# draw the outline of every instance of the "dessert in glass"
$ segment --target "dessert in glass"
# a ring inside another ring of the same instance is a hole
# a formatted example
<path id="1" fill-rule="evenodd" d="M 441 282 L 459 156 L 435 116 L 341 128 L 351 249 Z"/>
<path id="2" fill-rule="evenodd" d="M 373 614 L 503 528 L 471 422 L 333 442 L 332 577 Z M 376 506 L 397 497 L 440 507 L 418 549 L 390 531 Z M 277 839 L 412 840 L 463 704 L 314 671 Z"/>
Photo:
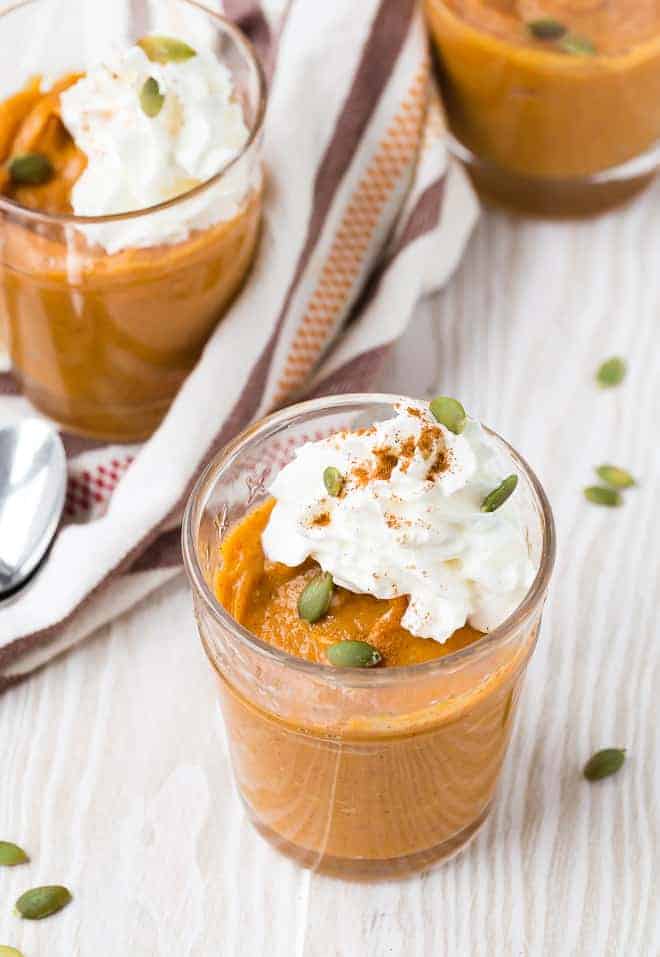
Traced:
<path id="1" fill-rule="evenodd" d="M 584 0 L 424 0 L 436 48 L 455 152 L 461 157 L 482 195 L 506 205 L 539 215 L 562 216 L 588 215 L 621 204 L 650 182 L 658 168 L 660 151 L 660 5 L 657 0 L 631 3 L 626 0 L 610 0 L 606 3 Z"/>
<path id="2" fill-rule="evenodd" d="M 307 867 L 359 880 L 417 872 L 451 856 L 466 844 L 488 816 L 507 747 L 526 666 L 535 645 L 554 558 L 554 527 L 548 499 L 527 464 L 501 439 L 468 417 L 457 400 L 442 396 L 430 403 L 396 396 L 364 394 L 322 398 L 290 407 L 249 428 L 214 459 L 193 490 L 183 522 L 183 549 L 201 639 L 217 678 L 237 785 L 252 823 L 271 843 Z"/>
<path id="3" fill-rule="evenodd" d="M 63 5 L 46 0 L 28 0 L 0 16 L 0 48 L 6 55 L 29 36 L 37 17 L 42 31 L 50 22 L 58 32 L 20 72 L 16 60 L 0 71 L 0 311 L 14 371 L 25 394 L 35 406 L 69 430 L 105 440 L 137 441 L 153 432 L 248 273 L 258 242 L 262 195 L 261 136 L 265 99 L 263 73 L 246 38 L 226 20 L 191 0 L 136 0 L 116 23 L 117 34 L 105 31 L 86 46 L 78 33 L 89 8 L 80 0 Z"/>

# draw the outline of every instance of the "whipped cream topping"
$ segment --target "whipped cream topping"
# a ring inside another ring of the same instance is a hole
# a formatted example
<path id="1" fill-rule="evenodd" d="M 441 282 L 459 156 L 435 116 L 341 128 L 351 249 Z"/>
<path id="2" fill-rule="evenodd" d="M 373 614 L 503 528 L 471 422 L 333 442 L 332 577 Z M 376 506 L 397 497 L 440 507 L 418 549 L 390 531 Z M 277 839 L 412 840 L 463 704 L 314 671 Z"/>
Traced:
<path id="1" fill-rule="evenodd" d="M 410 597 L 402 624 L 413 635 L 443 642 L 466 623 L 485 633 L 498 625 L 515 609 L 527 592 L 537 571 L 529 553 L 523 517 L 515 494 L 493 513 L 480 512 L 482 501 L 511 471 L 478 422 L 470 419 L 459 436 L 437 423 L 426 402 L 408 401 L 397 406 L 395 416 L 364 430 L 342 432 L 298 448 L 294 460 L 280 471 L 269 490 L 277 501 L 261 538 L 266 558 L 294 567 L 311 557 L 343 588 L 381 598 Z M 327 494 L 322 474 L 329 465 L 338 469 L 345 481 L 339 497 Z"/>
<path id="2" fill-rule="evenodd" d="M 199 49 L 196 56 L 181 62 L 153 63 L 138 45 L 119 52 L 94 68 L 60 96 L 62 120 L 80 150 L 87 155 L 88 165 L 72 189 L 73 213 L 82 216 L 96 216 L 141 210 L 180 195 L 214 175 L 243 148 L 249 134 L 240 105 L 236 99 L 230 71 L 208 50 Z M 216 186 L 167 210 L 109 224 L 90 224 L 84 227 L 86 238 L 112 252 L 125 248 L 184 241 L 192 229 L 202 229 L 235 215 L 249 188 L 248 175 L 239 162 Z M 155 79 L 165 100 L 158 115 L 149 117 L 141 108 L 140 93 L 147 78 Z"/>

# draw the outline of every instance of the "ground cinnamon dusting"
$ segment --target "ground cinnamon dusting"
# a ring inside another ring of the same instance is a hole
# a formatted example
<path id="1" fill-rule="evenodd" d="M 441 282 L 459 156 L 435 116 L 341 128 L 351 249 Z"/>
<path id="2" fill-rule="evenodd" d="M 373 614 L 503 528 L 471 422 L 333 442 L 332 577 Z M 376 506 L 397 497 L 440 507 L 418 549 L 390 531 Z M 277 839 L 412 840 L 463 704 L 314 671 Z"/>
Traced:
<path id="1" fill-rule="evenodd" d="M 404 440 L 401 445 L 400 460 L 399 466 L 402 473 L 406 473 L 414 456 L 415 448 L 415 439 L 411 436 Z"/>
<path id="2" fill-rule="evenodd" d="M 427 480 L 431 481 L 439 474 L 447 470 L 449 463 L 449 457 L 446 449 L 443 449 L 438 452 L 430 464 L 425 477 Z"/>
<path id="3" fill-rule="evenodd" d="M 376 459 L 376 465 L 373 472 L 373 478 L 386 481 L 389 480 L 395 467 L 398 465 L 398 456 L 395 452 L 392 447 L 374 448 L 373 453 Z"/>
<path id="4" fill-rule="evenodd" d="M 437 426 L 424 426 L 418 439 L 417 446 L 423 458 L 427 460 L 433 451 L 436 442 L 442 439 L 442 432 Z"/>
<path id="5" fill-rule="evenodd" d="M 362 486 L 368 484 L 370 476 L 368 468 L 364 466 L 356 466 L 351 473 L 352 476 L 357 485 Z"/>
<path id="6" fill-rule="evenodd" d="M 329 525 L 331 520 L 330 513 L 326 511 L 315 516 L 312 520 L 312 525 L 318 527 L 323 527 Z"/>

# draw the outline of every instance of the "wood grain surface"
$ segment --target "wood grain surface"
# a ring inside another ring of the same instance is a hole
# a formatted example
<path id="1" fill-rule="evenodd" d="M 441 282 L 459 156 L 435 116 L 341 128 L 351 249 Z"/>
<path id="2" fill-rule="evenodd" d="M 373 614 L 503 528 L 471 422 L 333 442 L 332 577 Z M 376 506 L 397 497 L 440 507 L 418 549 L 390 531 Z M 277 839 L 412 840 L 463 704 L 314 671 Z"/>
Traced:
<path id="1" fill-rule="evenodd" d="M 623 212 L 583 224 L 526 223 L 501 214 L 484 214 L 460 269 L 442 295 L 425 304 L 382 378 L 387 391 L 448 392 L 510 439 L 537 470 L 555 506 L 560 553 L 540 643 L 529 672 L 495 813 L 469 849 L 453 862 L 423 877 L 377 885 L 347 884 L 303 871 L 270 849 L 249 827 L 234 790 L 213 683 L 194 630 L 189 597 L 182 580 L 0 699 L 0 839 L 16 840 L 30 850 L 32 864 L 0 872 L 0 943 L 17 945 L 27 957 L 183 957 L 494 957 L 602 957 L 658 957 L 660 950 L 659 886 L 660 684 L 660 518 L 660 185 Z M 618 510 L 600 509 L 582 499 L 594 466 L 607 460 L 628 467 L 641 481 Z M 28 886 L 60 882 L 70 885 L 76 899 L 62 914 L 39 923 L 25 923 L 11 913 L 13 900 Z M 628 761 L 617 777 L 591 786 L 581 778 L 581 765 L 596 748 L 611 745 L 628 747 Z M 596 389 L 592 373 L 611 353 L 626 356 L 631 370 L 622 388 L 608 392 Z"/>

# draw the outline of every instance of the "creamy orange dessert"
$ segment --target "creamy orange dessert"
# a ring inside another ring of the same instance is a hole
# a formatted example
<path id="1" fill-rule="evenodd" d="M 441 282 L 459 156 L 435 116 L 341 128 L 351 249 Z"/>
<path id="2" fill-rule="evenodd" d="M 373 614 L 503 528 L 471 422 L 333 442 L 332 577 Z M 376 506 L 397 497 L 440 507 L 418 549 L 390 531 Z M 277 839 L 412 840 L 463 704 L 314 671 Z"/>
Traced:
<path id="1" fill-rule="evenodd" d="M 650 151 L 660 136 L 660 1 L 648 0 L 633 4 L 620 0 L 605 3 L 553 0 L 517 2 L 497 0 L 425 0 L 429 23 L 437 46 L 451 128 L 459 140 L 476 157 L 497 169 L 519 177 L 550 181 L 550 186 L 592 177 L 617 167 Z M 628 177 L 620 175 L 617 183 L 610 183 L 611 199 L 616 201 Z M 498 188 L 491 170 L 491 186 Z M 600 199 L 606 204 L 608 196 L 603 192 Z M 579 206 L 578 193 L 571 198 Z M 634 180 L 639 171 L 629 174 Z"/>
<path id="2" fill-rule="evenodd" d="M 38 76 L 0 106 L 0 194 L 13 203 L 4 205 L 1 294 L 0 303 L 14 367 L 26 393 L 36 405 L 69 428 L 100 437 L 131 440 L 145 437 L 154 429 L 246 275 L 257 243 L 261 204 L 259 158 L 245 155 L 252 137 L 229 70 L 210 50 L 196 49 L 176 37 L 149 36 L 83 74 L 68 75 L 49 87 Z"/>
<path id="3" fill-rule="evenodd" d="M 477 647 L 519 607 L 537 574 L 517 493 L 518 478 L 478 424 L 452 398 L 440 397 L 431 404 L 410 400 L 399 405 L 395 417 L 360 430 L 340 432 L 301 447 L 269 486 L 271 495 L 225 533 L 214 585 L 217 599 L 240 625 L 275 649 L 337 675 L 327 687 L 296 674 L 286 708 L 270 711 L 246 697 L 231 668 L 218 670 L 239 786 L 255 823 L 270 839 L 305 863 L 328 870 L 364 876 L 418 869 L 460 847 L 488 812 L 507 743 L 521 676 L 536 639 L 538 617 L 509 643 L 488 648 L 464 668 L 450 666 L 458 654 Z M 349 696 L 356 709 L 346 707 L 341 675 L 356 675 L 361 668 L 366 677 Z M 259 662 L 260 682 L 266 687 L 282 681 L 275 663 Z"/>

